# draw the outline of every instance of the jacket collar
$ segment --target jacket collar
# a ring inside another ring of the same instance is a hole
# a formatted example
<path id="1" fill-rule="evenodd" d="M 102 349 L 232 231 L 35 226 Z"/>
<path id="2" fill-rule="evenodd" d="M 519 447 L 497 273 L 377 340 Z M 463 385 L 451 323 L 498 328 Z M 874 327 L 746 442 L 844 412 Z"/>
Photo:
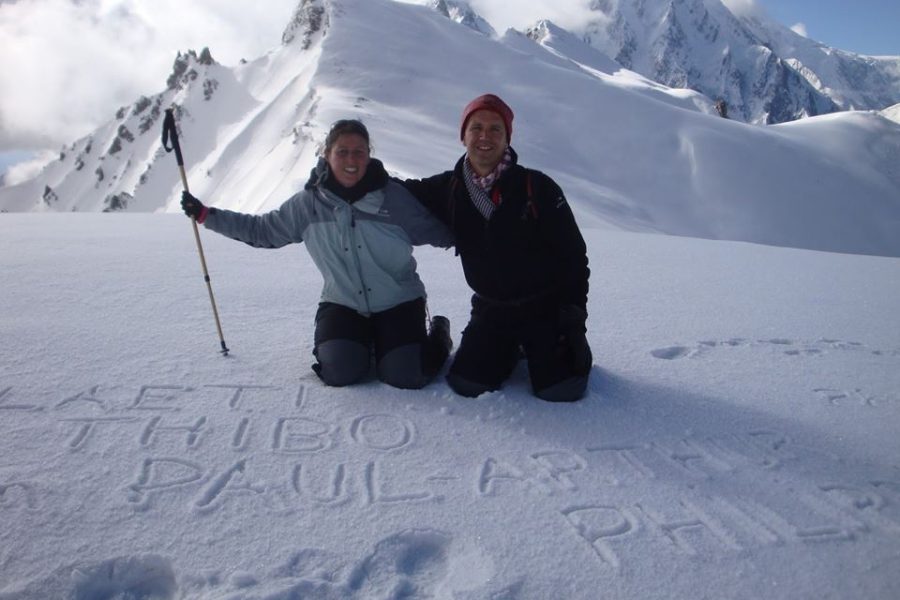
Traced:
<path id="1" fill-rule="evenodd" d="M 389 182 L 389 177 L 381 161 L 377 159 L 370 159 L 366 172 L 362 180 L 351 188 L 346 188 L 338 183 L 324 158 L 319 158 L 316 166 L 311 170 L 309 178 L 304 187 L 307 190 L 318 187 L 323 187 L 345 200 L 352 203 L 373 191 L 383 188 Z"/>
<path id="2" fill-rule="evenodd" d="M 464 176 L 463 166 L 467 155 L 463 154 L 457 162 L 454 171 L 459 178 Z M 518 156 L 515 150 L 510 145 L 508 148 L 510 155 L 510 162 L 509 167 L 515 167 L 518 163 Z M 507 168 L 504 173 L 502 173 L 498 181 L 502 181 L 511 169 Z"/>

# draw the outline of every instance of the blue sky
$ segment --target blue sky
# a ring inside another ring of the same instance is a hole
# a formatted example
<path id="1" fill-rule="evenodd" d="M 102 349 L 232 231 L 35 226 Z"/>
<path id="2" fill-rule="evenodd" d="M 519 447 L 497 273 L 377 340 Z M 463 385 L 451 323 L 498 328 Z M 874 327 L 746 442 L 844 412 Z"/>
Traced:
<path id="1" fill-rule="evenodd" d="M 835 48 L 870 55 L 900 55 L 900 0 L 858 0 L 854 2 L 846 0 L 756 0 L 773 18 L 790 27 L 799 22 L 806 26 L 807 36 Z"/>

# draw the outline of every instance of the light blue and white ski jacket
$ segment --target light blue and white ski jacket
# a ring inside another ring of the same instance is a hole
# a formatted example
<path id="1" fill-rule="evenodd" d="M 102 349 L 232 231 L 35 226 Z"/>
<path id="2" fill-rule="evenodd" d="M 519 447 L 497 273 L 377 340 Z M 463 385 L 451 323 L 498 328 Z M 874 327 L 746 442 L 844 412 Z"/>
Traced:
<path id="1" fill-rule="evenodd" d="M 207 228 L 258 248 L 279 248 L 291 243 L 305 242 L 308 252 L 325 280 L 321 300 L 349 307 L 364 315 L 384 311 L 405 302 L 426 296 L 424 286 L 416 271 L 416 262 L 412 255 L 412 246 L 425 244 L 446 248 L 453 245 L 452 233 L 400 185 L 384 176 L 385 186 L 369 192 L 351 205 L 323 185 L 330 173 L 321 159 L 306 188 L 293 196 L 277 209 L 262 215 L 254 215 L 212 208 L 203 224 Z M 367 168 L 384 171 L 382 164 L 373 158 Z"/>

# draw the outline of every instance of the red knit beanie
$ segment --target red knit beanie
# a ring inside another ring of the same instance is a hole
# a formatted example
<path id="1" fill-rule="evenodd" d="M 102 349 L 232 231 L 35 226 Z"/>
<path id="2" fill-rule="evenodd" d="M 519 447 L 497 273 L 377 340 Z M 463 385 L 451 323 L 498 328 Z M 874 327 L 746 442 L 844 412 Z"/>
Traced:
<path id="1" fill-rule="evenodd" d="M 504 122 L 506 128 L 507 138 L 507 143 L 510 142 L 512 131 L 512 123 L 514 116 L 512 109 L 501 99 L 497 96 L 492 94 L 484 94 L 471 101 L 465 108 L 462 114 L 460 137 L 463 141 L 468 118 L 475 112 L 479 110 L 489 110 L 499 115 Z"/>

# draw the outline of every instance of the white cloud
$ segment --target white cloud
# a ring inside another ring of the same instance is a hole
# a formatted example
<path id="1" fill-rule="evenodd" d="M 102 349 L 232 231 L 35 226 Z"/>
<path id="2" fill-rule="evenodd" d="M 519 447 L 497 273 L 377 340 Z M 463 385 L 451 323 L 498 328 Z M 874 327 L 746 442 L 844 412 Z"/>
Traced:
<path id="1" fill-rule="evenodd" d="M 722 2 L 735 16 L 752 16 L 759 17 L 766 14 L 764 7 L 755 0 L 722 0 Z"/>
<path id="2" fill-rule="evenodd" d="M 48 164 L 59 157 L 58 153 L 47 151 L 42 151 L 33 157 L 22 162 L 18 162 L 7 169 L 3 177 L 4 185 L 14 185 L 29 180 L 35 176 Z"/>
<path id="3" fill-rule="evenodd" d="M 509 0 L 462 0 L 467 2 L 476 12 L 490 23 L 499 34 L 503 34 L 509 27 L 522 30 L 542 19 L 549 19 L 561 27 L 566 28 L 582 25 L 589 19 L 597 19 L 599 13 L 590 9 L 591 0 L 516 0 L 514 4 Z M 424 5 L 430 4 L 431 0 L 396 0 L 404 3 Z"/>
<path id="4" fill-rule="evenodd" d="M 808 34 L 807 27 L 803 22 L 798 22 L 790 27 L 791 30 L 800 35 L 804 37 L 809 37 Z"/>
<path id="5" fill-rule="evenodd" d="M 561 27 L 565 28 L 583 25 L 588 19 L 597 18 L 598 13 L 590 9 L 590 0 L 516 0 L 514 11 L 510 9 L 510 2 L 503 0 L 469 0 L 472 8 L 490 22 L 493 27 L 501 34 L 510 27 L 521 30 L 530 26 L 540 19 L 549 19 Z"/>
<path id="6" fill-rule="evenodd" d="M 299 0 L 268 0 L 264 3 L 249 3 L 241 0 L 37 0 L 0 3 L 0 88 L 0 150 L 56 148 L 83 135 L 110 117 L 117 107 L 130 103 L 140 95 L 161 92 L 177 52 L 208 46 L 218 62 L 235 65 L 242 57 L 253 58 L 280 44 L 280 34 Z"/>

